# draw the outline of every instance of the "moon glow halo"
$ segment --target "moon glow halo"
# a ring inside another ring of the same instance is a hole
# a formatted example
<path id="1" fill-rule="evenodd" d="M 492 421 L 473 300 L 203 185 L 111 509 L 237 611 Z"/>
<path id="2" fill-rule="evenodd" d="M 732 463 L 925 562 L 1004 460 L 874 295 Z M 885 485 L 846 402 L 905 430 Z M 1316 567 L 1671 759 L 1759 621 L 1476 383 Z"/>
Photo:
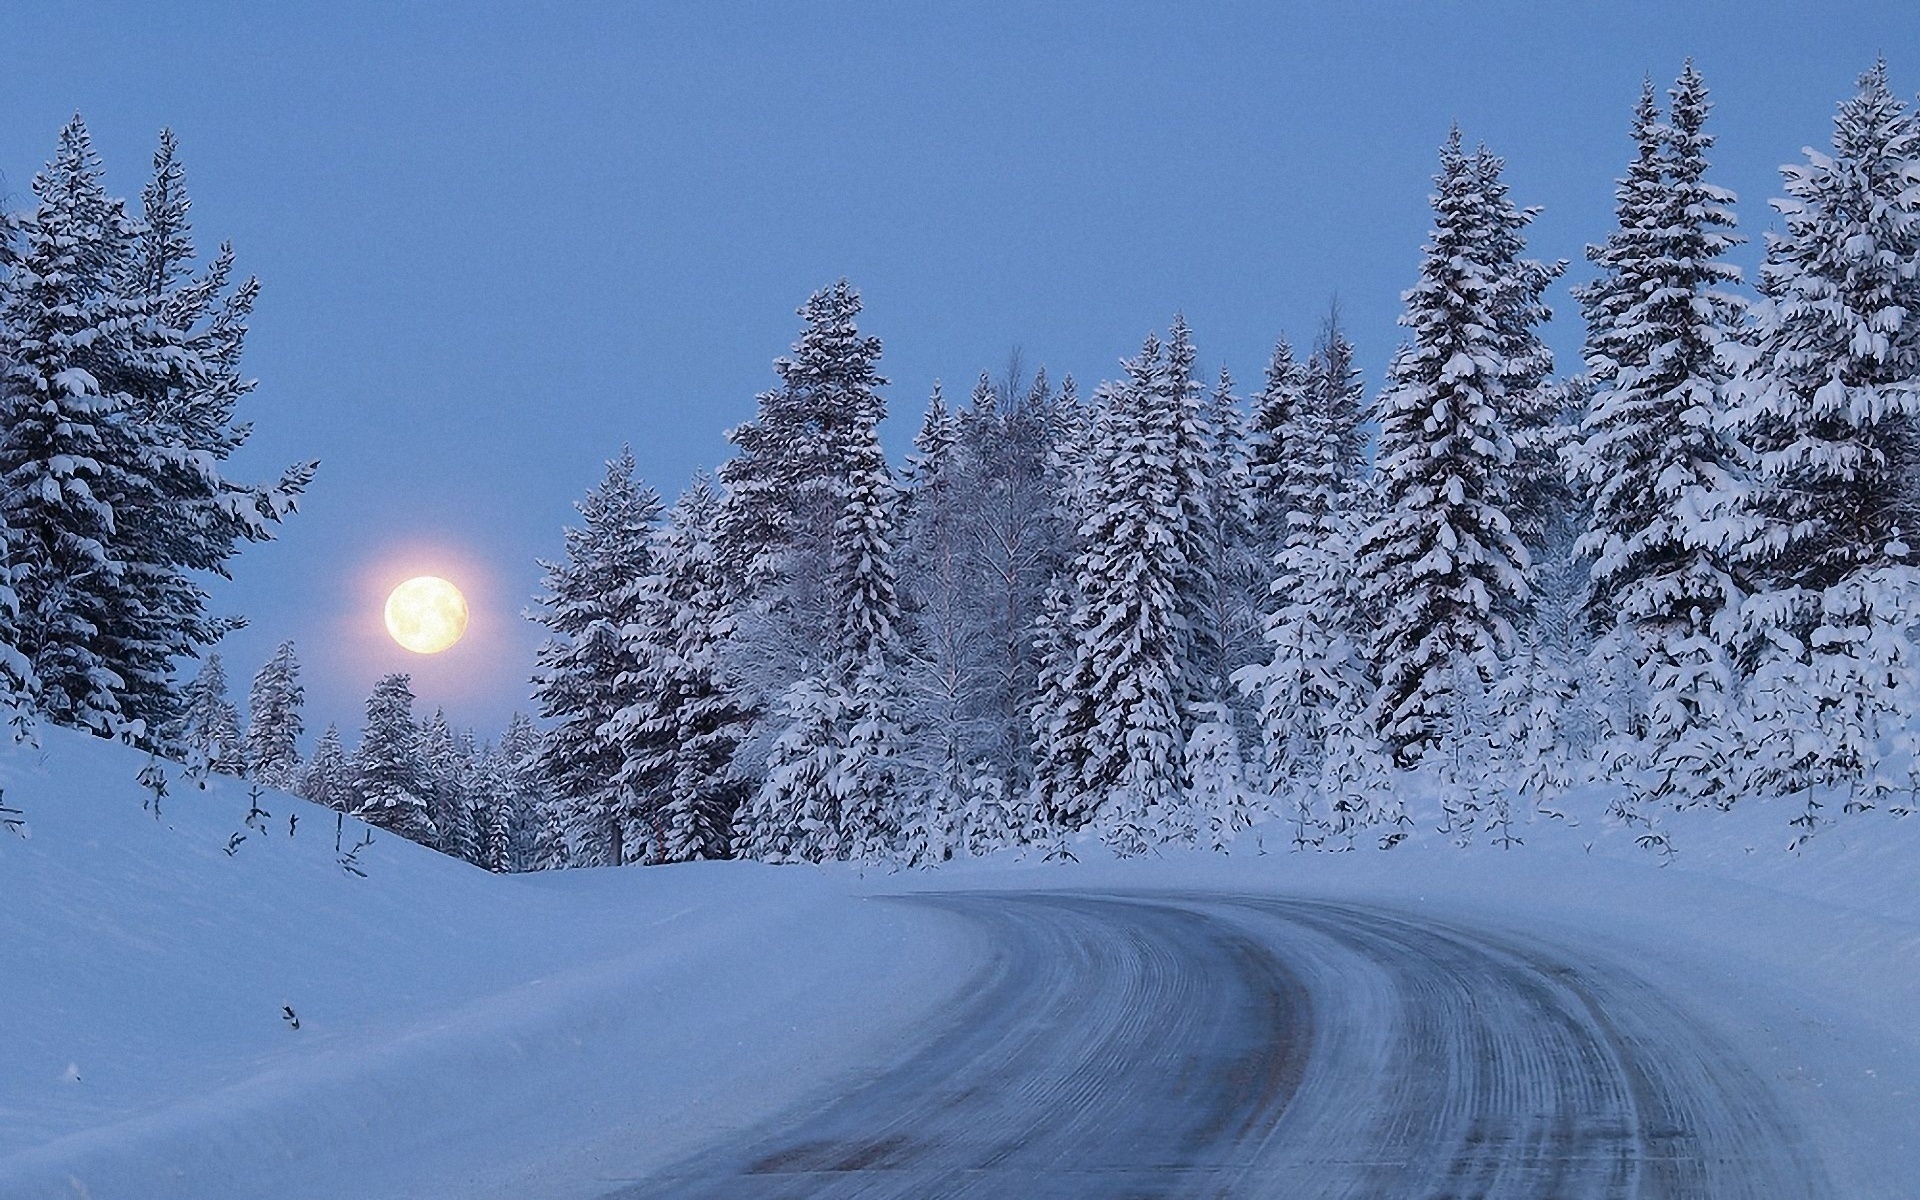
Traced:
<path id="1" fill-rule="evenodd" d="M 398 645 L 417 654 L 435 654 L 448 649 L 460 640 L 466 629 L 469 615 L 467 603 L 460 590 L 447 580 L 434 576 L 419 576 L 407 580 L 393 589 L 385 604 L 384 617 L 387 630 Z"/>

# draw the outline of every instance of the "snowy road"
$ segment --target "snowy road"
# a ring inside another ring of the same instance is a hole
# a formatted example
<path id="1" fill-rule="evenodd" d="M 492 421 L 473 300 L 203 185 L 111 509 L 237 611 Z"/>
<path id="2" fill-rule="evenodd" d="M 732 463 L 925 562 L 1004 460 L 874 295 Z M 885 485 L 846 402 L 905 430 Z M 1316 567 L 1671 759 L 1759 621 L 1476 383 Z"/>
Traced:
<path id="1" fill-rule="evenodd" d="M 1816 1197 L 1830 1194 L 1821 1170 L 1760 1072 L 1626 968 L 1601 957 L 1522 942 L 1393 910 L 1314 901 L 1238 896 L 999 893 L 916 896 L 901 903 L 937 905 L 983 927 L 995 949 L 989 966 L 961 1004 L 893 1063 L 838 1096 L 608 1195 L 608 1200 L 650 1197 L 1470 1197 Z"/>

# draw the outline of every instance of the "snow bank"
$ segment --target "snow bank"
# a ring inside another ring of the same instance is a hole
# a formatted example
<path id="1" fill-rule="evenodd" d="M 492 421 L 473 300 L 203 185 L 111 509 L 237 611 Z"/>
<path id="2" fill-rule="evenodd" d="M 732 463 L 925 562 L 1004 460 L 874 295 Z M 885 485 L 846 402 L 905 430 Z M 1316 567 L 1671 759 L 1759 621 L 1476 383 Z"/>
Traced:
<path id="1" fill-rule="evenodd" d="M 146 757 L 66 730 L 41 730 L 42 749 L 0 750 L 5 802 L 25 812 L 29 838 L 0 833 L 0 1195 L 152 1198 L 593 1195 L 681 1153 L 710 1135 L 782 1109 L 889 1047 L 961 985 L 978 951 L 962 929 L 851 895 L 844 883 L 810 870 L 733 864 L 499 878 L 381 833 L 357 857 L 364 879 L 341 868 L 332 812 L 274 792 L 259 798 L 268 815 L 249 827 L 247 785 L 218 778 L 202 791 L 175 771 L 156 819 L 135 779 Z M 350 849 L 365 828 L 347 820 L 341 849 Z"/>

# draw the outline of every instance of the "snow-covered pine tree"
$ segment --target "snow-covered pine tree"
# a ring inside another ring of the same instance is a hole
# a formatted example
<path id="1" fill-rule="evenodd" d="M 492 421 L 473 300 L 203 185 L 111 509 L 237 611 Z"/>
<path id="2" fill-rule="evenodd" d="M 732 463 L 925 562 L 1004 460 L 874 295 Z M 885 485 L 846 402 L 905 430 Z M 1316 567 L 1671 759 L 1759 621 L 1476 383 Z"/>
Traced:
<path id="1" fill-rule="evenodd" d="M 794 680 L 826 670 L 826 654 L 838 644 L 846 597 L 835 590 L 834 543 L 863 445 L 884 414 L 879 339 L 861 334 L 856 323 L 862 306 L 858 294 L 845 279 L 815 293 L 799 311 L 806 324 L 790 355 L 775 361 L 781 387 L 759 396 L 756 417 L 727 433 L 737 452 L 719 471 L 726 495 L 716 543 L 734 598 L 737 630 L 729 642 L 730 671 L 740 682 L 739 705 L 754 715 L 752 735 L 741 748 L 742 776 L 757 778 L 782 724 L 777 714 L 785 690 Z"/>
<path id="2" fill-rule="evenodd" d="M 842 855 L 861 860 L 878 858 L 890 850 L 903 820 L 898 801 L 898 763 L 901 747 L 898 679 L 900 609 L 893 563 L 897 496 L 879 440 L 877 424 L 883 413 L 877 406 L 848 440 L 849 478 L 841 516 L 835 528 L 832 559 L 836 594 L 841 598 L 837 669 L 848 699 L 842 758 L 838 771 L 839 848 Z"/>
<path id="3" fill-rule="evenodd" d="M 247 776 L 267 786 L 296 792 L 302 774 L 298 743 L 304 731 L 301 710 L 305 691 L 299 681 L 300 668 L 292 641 L 280 643 L 272 657 L 258 670 L 249 689 L 248 717 L 243 746 Z"/>
<path id="4" fill-rule="evenodd" d="M 1887 564 L 1896 531 L 1916 524 L 1914 420 L 1920 409 L 1920 179 L 1920 118 L 1891 91 L 1883 61 L 1861 77 L 1857 94 L 1839 106 L 1829 154 L 1809 150 L 1807 162 L 1782 168 L 1788 198 L 1775 202 L 1786 229 L 1770 237 L 1760 283 L 1758 353 L 1735 387 L 1734 423 L 1754 457 L 1757 474 L 1751 500 L 1765 527 L 1746 549 L 1750 565 L 1768 587 L 1819 589 L 1838 582 L 1856 569 Z"/>
<path id="5" fill-rule="evenodd" d="M 873 364 L 880 354 L 879 340 L 857 334 L 858 296 L 844 280 L 813 297 L 801 311 L 808 323 L 792 358 L 777 362 L 784 387 L 763 397 L 759 417 L 730 435 L 743 452 L 721 472 L 729 486 L 722 533 L 756 546 L 745 580 L 750 602 L 741 615 L 736 662 L 763 697 L 787 680 L 785 729 L 769 757 L 769 773 L 751 810 L 755 828 L 802 828 L 804 837 L 775 852 L 808 859 L 873 854 L 896 832 L 894 773 L 898 749 L 896 660 L 900 612 L 893 561 L 897 498 L 877 432 L 886 412 Z M 804 758 L 830 748 L 837 756 L 830 771 L 791 770 L 794 751 Z M 821 741 L 816 719 L 827 710 L 843 725 Z M 749 518 L 737 510 L 749 501 L 772 507 Z M 767 846 L 766 840 L 751 830 L 736 846 Z M 807 797 L 795 788 L 827 786 L 831 794 Z M 807 694 L 832 697 L 831 704 L 812 703 Z"/>
<path id="6" fill-rule="evenodd" d="M 628 693 L 637 667 L 622 631 L 644 621 L 648 579 L 653 570 L 651 533 L 662 508 L 655 492 L 635 477 L 632 453 L 626 449 L 607 465 L 602 480 L 577 507 L 583 524 L 565 531 L 565 558 L 546 564 L 539 619 L 553 635 L 539 650 L 533 691 L 543 716 L 555 722 L 540 745 L 538 771 L 563 807 L 571 860 L 576 865 L 616 865 L 629 860 L 627 838 L 643 801 L 619 783 L 630 750 L 611 737 L 610 724 L 635 698 Z"/>
<path id="7" fill-rule="evenodd" d="M 1588 508 L 1588 527 L 1576 550 L 1591 563 L 1586 615 L 1605 643 L 1595 653 L 1629 658 L 1641 674 L 1643 707 L 1607 722 L 1641 748 L 1621 744 L 1603 753 L 1610 761 L 1643 760 L 1657 765 L 1677 752 L 1690 769 L 1661 768 L 1660 776 L 1686 797 L 1722 792 L 1731 782 L 1706 745 L 1724 732 L 1729 674 L 1713 626 L 1741 601 L 1717 508 L 1739 486 L 1737 449 L 1725 430 L 1726 357 L 1741 321 L 1737 303 L 1723 290 L 1738 280 L 1738 270 L 1720 259 L 1734 243 L 1731 194 L 1705 181 L 1707 92 L 1690 61 L 1671 91 L 1671 118 L 1661 122 L 1651 82 L 1644 88 L 1631 125 L 1638 152 L 1617 188 L 1617 226 L 1604 243 L 1587 250 L 1601 274 L 1579 293 L 1588 322 L 1586 365 L 1592 391 L 1585 417 L 1563 456 Z"/>
<path id="8" fill-rule="evenodd" d="M 1544 557 L 1550 530 L 1560 524 L 1572 501 L 1559 451 L 1571 434 L 1565 390 L 1550 379 L 1555 361 L 1540 332 L 1552 314 L 1543 301 L 1546 289 L 1567 269 L 1564 261 L 1549 263 L 1525 258 L 1524 230 L 1541 210 L 1516 208 L 1503 177 L 1504 161 L 1481 144 L 1470 159 L 1480 227 L 1472 252 L 1486 268 L 1487 290 L 1481 301 L 1494 322 L 1491 332 L 1503 373 L 1493 394 L 1515 452 L 1508 474 L 1508 515 L 1521 542 L 1536 564 Z"/>
<path id="9" fill-rule="evenodd" d="M 1830 154 L 1808 151 L 1808 162 L 1783 168 L 1788 199 L 1776 202 L 1786 229 L 1770 238 L 1761 278 L 1756 353 L 1732 386 L 1732 424 L 1748 450 L 1754 479 L 1742 505 L 1758 525 L 1743 545 L 1743 563 L 1763 591 L 1744 605 L 1741 636 L 1747 666 L 1753 785 L 1777 790 L 1840 780 L 1857 787 L 1879 757 L 1882 741 L 1901 721 L 1911 664 L 1897 651 L 1916 623 L 1914 571 L 1907 539 L 1920 512 L 1920 248 L 1920 117 L 1892 93 L 1882 61 L 1861 77 L 1857 94 L 1838 107 Z"/>
<path id="10" fill-rule="evenodd" d="M 496 748 L 495 755 L 516 797 L 511 871 L 523 871 L 565 866 L 568 860 L 560 802 L 540 772 L 542 734 L 526 714 L 513 712 Z"/>
<path id="11" fill-rule="evenodd" d="M 107 197 L 88 131 L 77 115 L 62 131 L 57 155 L 33 180 L 36 207 L 16 220 L 21 237 L 0 302 L 0 328 L 5 330 L 4 412 L 0 412 L 0 506 L 4 506 L 12 583 L 20 603 L 18 642 L 39 681 L 39 706 L 56 722 L 113 733 L 128 727 L 118 692 L 125 686 L 100 639 L 126 608 L 125 565 L 115 556 L 114 517 L 108 498 L 116 482 L 107 475 L 134 457 L 118 417 L 125 400 L 102 390 L 99 348 L 124 338 L 136 315 L 112 289 L 113 274 L 135 235 L 123 206 Z"/>
<path id="12" fill-rule="evenodd" d="M 249 426 L 235 420 L 236 405 L 254 386 L 239 371 L 247 323 L 259 286 L 252 278 L 231 286 L 233 252 L 226 246 L 196 275 L 184 177 L 171 131 L 163 130 L 135 239 L 114 271 L 112 286 L 135 319 L 96 370 L 105 390 L 125 397 L 120 416 L 134 458 L 111 477 L 105 495 L 115 511 L 116 555 L 125 565 L 125 586 L 133 600 L 106 640 L 124 684 L 122 702 L 129 714 L 151 724 L 169 710 L 173 698 L 172 663 L 221 637 L 238 622 L 211 615 L 199 572 L 223 575 L 242 542 L 271 540 L 274 525 L 293 512 L 314 471 L 314 463 L 295 464 L 274 484 L 244 484 L 225 478 L 222 465 L 247 441 Z"/>
<path id="13" fill-rule="evenodd" d="M 1248 782 L 1237 721 L 1226 703 L 1215 703 L 1204 708 L 1187 747 L 1187 762 L 1192 781 L 1192 806 L 1202 826 L 1203 836 L 1214 851 L 1226 851 L 1237 836 L 1267 814 Z"/>
<path id="14" fill-rule="evenodd" d="M 469 812 L 474 800 L 469 791 L 470 756 L 462 753 L 462 747 L 442 709 L 438 709 L 422 726 L 419 741 L 420 789 L 427 804 L 428 816 L 437 836 L 433 846 L 443 853 L 475 863 L 479 857 L 480 833 L 474 826 Z"/>
<path id="15" fill-rule="evenodd" d="M 1053 793 L 1045 798 L 1052 821 L 1069 828 L 1092 821 L 1120 854 L 1141 854 L 1164 833 L 1188 837 L 1183 801 L 1183 697 L 1189 694 L 1188 637 L 1178 588 L 1192 576 L 1182 558 L 1188 512 L 1179 493 L 1181 474 L 1176 444 L 1187 401 L 1157 337 L 1149 335 L 1138 358 L 1128 361 L 1126 381 L 1105 386 L 1088 470 L 1086 512 L 1072 566 L 1074 607 L 1058 637 L 1073 654 L 1042 678 L 1058 709 L 1035 713 L 1043 749 L 1063 756 L 1056 768 L 1078 766 L 1072 775 L 1048 776 Z"/>
<path id="16" fill-rule="evenodd" d="M 1215 557 L 1213 596 L 1200 612 L 1221 648 L 1220 677 L 1213 689 L 1218 697 L 1195 709 L 1190 719 L 1197 723 L 1214 719 L 1215 711 L 1208 705 L 1225 703 L 1236 722 L 1236 730 L 1254 730 L 1255 713 L 1231 682 L 1234 672 L 1264 657 L 1263 612 L 1269 600 L 1272 563 L 1258 540 L 1247 418 L 1236 395 L 1230 373 L 1223 367 L 1207 403 L 1207 423 L 1214 437 L 1208 468 L 1208 527 L 1205 538 Z"/>
<path id="17" fill-rule="evenodd" d="M 840 741 L 850 699 L 833 678 L 807 677 L 791 685 L 783 699 L 784 730 L 774 746 L 763 782 L 737 818 L 733 833 L 735 855 L 772 862 L 823 861 L 840 857 L 839 770 L 844 748 Z"/>
<path id="18" fill-rule="evenodd" d="M 1510 614 L 1528 597 L 1527 557 L 1505 510 L 1515 447 L 1503 421 L 1514 339 L 1504 326 L 1515 290 L 1513 273 L 1528 274 L 1505 252 L 1513 208 L 1489 192 L 1489 163 L 1463 151 L 1457 127 L 1443 149 L 1434 200 L 1435 222 L 1422 262 L 1420 282 L 1408 292 L 1402 323 L 1413 331 L 1373 409 L 1379 432 L 1377 515 L 1360 536 L 1360 586 L 1381 618 L 1368 650 L 1379 679 L 1371 707 L 1371 722 L 1402 764 L 1414 763 L 1451 728 L 1459 660 L 1468 659 L 1483 682 L 1491 685 L 1514 638 Z"/>
<path id="19" fill-rule="evenodd" d="M 422 775 L 421 732 L 412 715 L 413 696 L 408 675 L 394 672 L 378 679 L 367 701 L 362 740 L 350 763 L 354 804 L 351 815 L 425 846 L 435 846 L 438 833 L 432 821 Z"/>
<path id="20" fill-rule="evenodd" d="M 521 800 L 510 769 L 498 751 L 490 747 L 482 751 L 474 761 L 468 784 L 471 804 L 468 821 L 474 831 L 473 861 L 484 869 L 497 873 L 506 873 L 515 869 L 514 856 L 515 830 L 521 819 L 518 812 Z"/>
<path id="21" fill-rule="evenodd" d="M 901 854 L 907 862 L 923 864 L 945 860 L 955 849 L 956 827 L 965 803 L 967 769 L 974 746 L 983 740 L 983 714 L 977 711 L 980 686 L 991 667 L 987 634 L 977 610 L 982 581 L 969 570 L 966 513 L 975 480 L 961 442 L 961 425 L 936 384 L 909 460 L 908 487 L 903 497 L 903 622 L 901 687 L 904 725 L 912 732 L 899 761 L 905 807 Z M 975 420 L 992 420 L 995 403 L 989 380 L 983 375 L 972 405 Z"/>
<path id="22" fill-rule="evenodd" d="M 722 505 L 717 490 L 701 476 L 681 496 L 655 537 L 655 574 L 649 581 L 645 620 L 626 627 L 639 681 L 633 702 L 614 721 L 613 732 L 624 748 L 623 781 L 636 792 L 649 791 L 656 797 L 653 816 L 659 827 L 661 861 L 674 862 L 727 857 L 734 816 L 747 790 L 734 773 L 737 747 L 745 735 L 747 714 L 738 709 L 720 650 L 732 627 L 714 538 Z"/>
<path id="23" fill-rule="evenodd" d="M 23 245 L 11 258 L 0 309 L 8 371 L 0 386 L 0 456 L 13 578 L 21 605 L 21 646 L 45 680 L 40 703 L 56 721 L 150 740 L 177 710 L 174 663 L 218 639 L 232 622 L 207 616 L 205 595 L 192 572 L 223 572 L 240 539 L 265 540 L 311 477 L 311 463 L 292 469 L 276 485 L 253 487 L 224 480 L 220 465 L 246 438 L 247 426 L 233 423 L 233 405 L 251 386 L 237 374 L 253 283 L 226 291 L 231 258 L 224 252 L 204 276 L 188 279 L 187 203 L 170 135 L 164 135 L 143 226 L 106 193 L 87 131 L 77 115 L 62 132 L 59 151 L 36 180 L 37 206 L 19 221 Z"/>
<path id="24" fill-rule="evenodd" d="M 179 713 L 167 730 L 167 740 L 189 755 L 189 761 L 206 769 L 234 775 L 244 774 L 245 768 L 237 710 L 228 697 L 227 683 L 221 657 L 216 653 L 208 653 L 196 678 L 182 691 Z"/>
<path id="25" fill-rule="evenodd" d="M 1296 506 L 1290 490 L 1294 466 L 1290 435 L 1299 424 L 1307 383 L 1307 367 L 1298 361 L 1284 333 L 1277 340 L 1266 369 L 1262 387 L 1253 397 L 1253 412 L 1249 428 L 1248 455 L 1254 540 L 1269 571 L 1286 543 L 1290 529 L 1289 514 Z"/>
<path id="26" fill-rule="evenodd" d="M 301 770 L 298 785 L 294 790 L 304 798 L 340 812 L 352 811 L 354 804 L 352 766 L 343 747 L 337 726 L 329 724 L 316 741 L 313 753 Z"/>
<path id="27" fill-rule="evenodd" d="M 1228 444 L 1234 432 L 1214 428 L 1213 411 L 1196 371 L 1196 351 L 1184 316 L 1175 314 L 1168 333 L 1163 418 L 1170 422 L 1170 450 L 1178 515 L 1171 528 L 1176 538 L 1180 577 L 1175 593 L 1179 616 L 1176 628 L 1182 666 L 1181 725 L 1183 735 L 1193 727 L 1201 704 L 1217 701 L 1226 694 L 1230 669 L 1228 641 L 1238 639 L 1240 614 L 1226 615 L 1222 579 L 1229 574 L 1228 557 L 1234 550 L 1221 539 L 1239 534 L 1238 513 L 1216 514 L 1211 505 L 1222 494 L 1238 502 L 1240 482 L 1234 478 L 1241 446 Z"/>
<path id="28" fill-rule="evenodd" d="M 1326 751 L 1334 737 L 1362 738 L 1363 715 L 1370 686 L 1355 637 L 1360 623 L 1350 598 L 1360 429 L 1359 383 L 1352 365 L 1352 348 L 1340 330 L 1336 313 L 1331 313 L 1290 402 L 1270 416 L 1270 443 L 1285 448 L 1266 471 L 1264 488 L 1257 501 L 1268 524 L 1283 525 L 1286 531 L 1269 569 L 1271 598 L 1263 629 L 1268 648 L 1268 660 L 1237 672 L 1236 682 L 1257 699 L 1267 786 L 1290 795 L 1298 843 L 1319 842 L 1316 798 L 1325 791 L 1328 804 L 1347 804 L 1344 780 L 1329 779 Z M 1358 753 L 1364 742 L 1352 740 L 1348 748 Z"/>

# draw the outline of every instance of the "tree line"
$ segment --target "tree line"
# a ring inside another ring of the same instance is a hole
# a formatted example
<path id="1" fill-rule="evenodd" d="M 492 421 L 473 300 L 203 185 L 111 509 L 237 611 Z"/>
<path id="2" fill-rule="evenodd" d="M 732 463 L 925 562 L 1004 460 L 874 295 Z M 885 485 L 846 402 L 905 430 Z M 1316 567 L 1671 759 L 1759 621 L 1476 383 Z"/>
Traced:
<path id="1" fill-rule="evenodd" d="M 500 868 L 710 859 L 943 861 L 1019 844 L 1066 856 L 1090 832 L 1124 855 L 1166 844 L 1226 845 L 1256 821 L 1282 815 L 1299 847 L 1393 846 L 1429 817 L 1452 839 L 1514 844 L 1529 817 L 1590 796 L 1658 847 L 1663 809 L 1765 794 L 1803 797 L 1798 837 L 1851 808 L 1916 805 L 1919 589 L 1908 543 L 1920 486 L 1920 121 L 1877 63 L 1837 110 L 1829 146 L 1786 167 L 1760 274 L 1747 289 L 1732 263 L 1736 197 L 1709 181 L 1709 92 L 1690 62 L 1664 96 L 1648 84 L 1630 116 L 1634 153 L 1616 187 L 1616 226 L 1586 251 L 1595 277 L 1575 290 L 1587 334 L 1579 368 L 1560 374 L 1540 334 L 1563 263 L 1528 258 L 1529 210 L 1509 196 L 1502 159 L 1454 131 L 1442 147 L 1418 281 L 1404 296 L 1405 339 L 1370 395 L 1336 310 L 1301 348 L 1282 337 L 1252 389 L 1202 371 L 1194 334 L 1178 316 L 1092 392 L 1014 363 L 953 402 L 937 388 L 900 469 L 883 453 L 881 341 L 860 329 L 860 296 L 844 279 L 802 305 L 800 336 L 714 476 L 699 476 L 669 507 L 623 454 L 610 462 L 545 573 L 534 697 L 544 728 L 521 721 L 490 750 L 414 716 L 404 676 L 380 682 L 354 755 L 325 735 L 296 786 L 379 824 Z M 244 770 L 265 765 L 232 720 Z"/>
<path id="2" fill-rule="evenodd" d="M 1832 804 L 1911 804 L 1920 767 L 1913 746 L 1915 576 L 1906 539 L 1920 495 L 1920 123 L 1877 63 L 1837 111 L 1830 147 L 1785 168 L 1781 220 L 1752 293 L 1731 264 L 1735 197 L 1708 180 L 1708 88 L 1690 62 L 1663 98 L 1649 83 L 1630 120 L 1635 153 L 1617 187 L 1616 228 L 1587 251 L 1597 277 L 1575 290 L 1588 329 L 1581 371 L 1560 377 L 1542 337 L 1546 292 L 1567 265 L 1527 258 L 1528 210 L 1510 198 L 1499 157 L 1453 133 L 1442 149 L 1418 283 L 1404 295 L 1406 339 L 1369 402 L 1336 313 L 1302 355 L 1282 338 L 1252 395 L 1202 377 L 1192 333 L 1179 317 L 1087 398 L 1041 373 L 984 376 L 961 406 L 936 391 L 902 472 L 881 453 L 880 342 L 858 329 L 859 295 L 843 280 L 807 301 L 802 334 L 714 479 L 698 479 L 670 510 L 617 458 L 548 573 L 537 700 L 553 727 L 538 751 L 566 861 L 942 859 L 1025 843 L 1067 854 L 1087 829 L 1124 854 L 1166 843 L 1225 843 L 1263 814 L 1284 813 L 1300 846 L 1394 845 L 1427 803 L 1453 838 L 1516 841 L 1521 817 L 1586 788 L 1658 845 L 1661 806 L 1804 794 L 1803 836 Z"/>

